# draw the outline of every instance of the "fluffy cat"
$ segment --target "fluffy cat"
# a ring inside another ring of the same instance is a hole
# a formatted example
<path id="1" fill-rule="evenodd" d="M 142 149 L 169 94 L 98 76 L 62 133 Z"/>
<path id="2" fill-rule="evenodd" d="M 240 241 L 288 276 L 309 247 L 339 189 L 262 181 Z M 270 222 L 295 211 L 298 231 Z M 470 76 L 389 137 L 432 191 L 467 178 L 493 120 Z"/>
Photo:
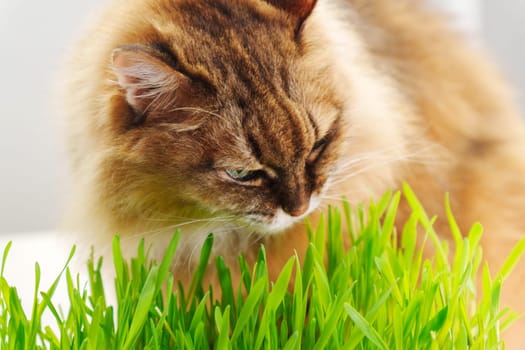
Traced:
<path id="1" fill-rule="evenodd" d="M 443 218 L 443 194 L 450 191 L 453 209 L 464 233 L 474 221 L 481 221 L 486 231 L 482 242 L 485 256 L 495 270 L 525 230 L 525 128 L 504 82 L 484 58 L 450 31 L 442 18 L 426 10 L 418 0 L 113 0 L 74 50 L 65 99 L 74 182 L 72 206 L 67 218 L 69 227 L 100 247 L 107 247 L 114 232 L 121 234 L 123 243 L 135 246 L 138 238 L 146 238 L 158 256 L 177 227 L 183 231 L 182 246 L 173 272 L 183 279 L 190 272 L 202 240 L 210 231 L 216 234 L 215 252 L 232 258 L 242 251 L 249 256 L 264 240 L 272 269 L 278 270 L 281 261 L 306 245 L 303 219 L 309 215 L 314 221 L 317 210 L 345 195 L 354 204 L 365 202 L 408 181 L 430 212 Z M 525 267 L 522 263 L 503 291 L 504 302 L 519 311 L 525 311 Z M 435 223 L 447 239 L 446 219 Z M 402 204 L 400 222 L 408 215 L 408 208 Z"/>

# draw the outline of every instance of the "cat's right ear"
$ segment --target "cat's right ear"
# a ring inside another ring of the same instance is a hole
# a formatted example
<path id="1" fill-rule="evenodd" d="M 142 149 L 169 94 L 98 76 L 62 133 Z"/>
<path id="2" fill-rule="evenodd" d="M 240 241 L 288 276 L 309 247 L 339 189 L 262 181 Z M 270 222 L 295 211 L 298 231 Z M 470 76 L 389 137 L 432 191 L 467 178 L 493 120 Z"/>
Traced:
<path id="1" fill-rule="evenodd" d="M 281 9 L 298 18 L 301 24 L 312 12 L 318 0 L 264 0 L 276 7 Z"/>
<path id="2" fill-rule="evenodd" d="M 116 76 L 118 84 L 125 93 L 125 97 L 128 104 L 136 114 L 134 122 L 142 121 L 148 114 L 157 113 L 161 113 L 171 107 L 172 108 L 176 98 L 178 90 L 183 89 L 189 84 L 189 78 L 173 69 L 160 58 L 157 57 L 146 49 L 138 46 L 126 46 L 115 49 L 112 54 L 112 67 L 113 71 Z"/>

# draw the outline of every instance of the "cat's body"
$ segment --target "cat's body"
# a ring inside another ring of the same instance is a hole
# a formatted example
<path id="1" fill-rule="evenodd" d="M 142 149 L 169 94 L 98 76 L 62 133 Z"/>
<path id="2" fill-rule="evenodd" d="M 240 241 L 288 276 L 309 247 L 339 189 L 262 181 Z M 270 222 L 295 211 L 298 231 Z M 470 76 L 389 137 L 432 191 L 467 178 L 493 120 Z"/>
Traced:
<path id="1" fill-rule="evenodd" d="M 75 57 L 67 86 L 68 126 L 74 173 L 74 199 L 68 219 L 70 227 L 101 247 L 108 247 L 113 233 L 120 233 L 123 242 L 134 246 L 139 238 L 146 238 L 159 255 L 177 227 L 184 233 L 176 270 L 182 276 L 190 270 L 203 239 L 210 231 L 216 234 L 216 253 L 232 257 L 243 251 L 249 255 L 265 240 L 270 262 L 277 270 L 281 261 L 306 245 L 303 218 L 344 195 L 353 203 L 362 203 L 408 181 L 429 211 L 443 217 L 444 192 L 450 192 L 453 210 L 464 232 L 476 220 L 485 225 L 484 253 L 495 270 L 525 230 L 525 129 L 504 84 L 486 61 L 449 31 L 440 18 L 428 13 L 418 1 L 366 0 L 273 1 L 253 0 L 115 0 L 73 53 Z M 507 303 L 525 312 L 525 267 L 523 262 L 503 293 Z M 443 219 L 437 223 L 445 236 L 448 231 Z M 400 221 L 409 211 L 402 206 Z"/>

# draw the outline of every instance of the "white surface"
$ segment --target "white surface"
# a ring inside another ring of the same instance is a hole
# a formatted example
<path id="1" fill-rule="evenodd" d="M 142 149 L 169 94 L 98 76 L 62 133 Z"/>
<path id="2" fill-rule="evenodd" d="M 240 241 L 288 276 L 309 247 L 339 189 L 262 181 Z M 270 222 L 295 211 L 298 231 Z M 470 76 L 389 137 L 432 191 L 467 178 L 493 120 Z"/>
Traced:
<path id="1" fill-rule="evenodd" d="M 479 0 L 427 0 L 434 7 L 440 9 L 451 16 L 459 29 L 470 34 L 477 35 L 481 29 L 482 22 L 481 1 Z"/>
<path id="2" fill-rule="evenodd" d="M 66 190 L 66 169 L 62 133 L 58 126 L 56 91 L 58 72 L 62 67 L 67 47 L 89 14 L 107 0 L 54 0 L 50 1 L 34 0 L 0 0 L 0 121 L 2 126 L 0 132 L 0 233 L 21 232 L 54 228 L 59 220 Z"/>
<path id="3" fill-rule="evenodd" d="M 515 85 L 517 89 L 516 93 L 518 101 L 521 103 L 522 111 L 525 111 L 525 70 L 524 66 L 525 58 L 525 28 L 524 24 L 525 18 L 525 0 L 506 0 L 502 1 L 492 0 L 482 0 L 483 14 L 483 37 L 491 51 L 509 80 Z"/>
<path id="4" fill-rule="evenodd" d="M 45 292 L 49 288 L 59 274 L 66 262 L 70 252 L 71 246 L 66 246 L 62 237 L 54 232 L 34 232 L 30 233 L 7 234 L 0 236 L 0 255 L 1 257 L 8 242 L 12 240 L 12 245 L 6 262 L 4 275 L 10 286 L 16 287 L 27 315 L 31 315 L 35 285 L 35 263 L 39 262 L 41 273 L 40 290 Z M 53 303 L 67 308 L 68 302 L 67 291 L 65 278 L 63 278 L 53 298 Z M 53 319 L 49 313 L 44 319 L 44 324 L 53 325 Z M 72 272 L 78 269 L 74 262 L 72 268 Z M 76 276 L 75 272 L 72 276 Z"/>

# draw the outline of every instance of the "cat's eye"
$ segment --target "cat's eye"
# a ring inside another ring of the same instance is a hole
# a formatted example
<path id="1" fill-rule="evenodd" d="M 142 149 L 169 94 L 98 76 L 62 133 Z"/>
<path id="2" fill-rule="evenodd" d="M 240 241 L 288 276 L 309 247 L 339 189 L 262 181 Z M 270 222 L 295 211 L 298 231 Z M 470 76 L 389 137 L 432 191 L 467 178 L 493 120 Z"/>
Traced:
<path id="1" fill-rule="evenodd" d="M 315 163 L 318 159 L 325 149 L 328 142 L 327 138 L 323 138 L 315 143 L 312 149 L 310 154 L 307 159 L 307 164 L 311 165 Z"/>
<path id="2" fill-rule="evenodd" d="M 263 170 L 247 170 L 243 169 L 239 170 L 233 169 L 228 169 L 224 171 L 227 176 L 234 181 L 253 186 L 261 186 L 263 178 L 265 174 Z"/>

